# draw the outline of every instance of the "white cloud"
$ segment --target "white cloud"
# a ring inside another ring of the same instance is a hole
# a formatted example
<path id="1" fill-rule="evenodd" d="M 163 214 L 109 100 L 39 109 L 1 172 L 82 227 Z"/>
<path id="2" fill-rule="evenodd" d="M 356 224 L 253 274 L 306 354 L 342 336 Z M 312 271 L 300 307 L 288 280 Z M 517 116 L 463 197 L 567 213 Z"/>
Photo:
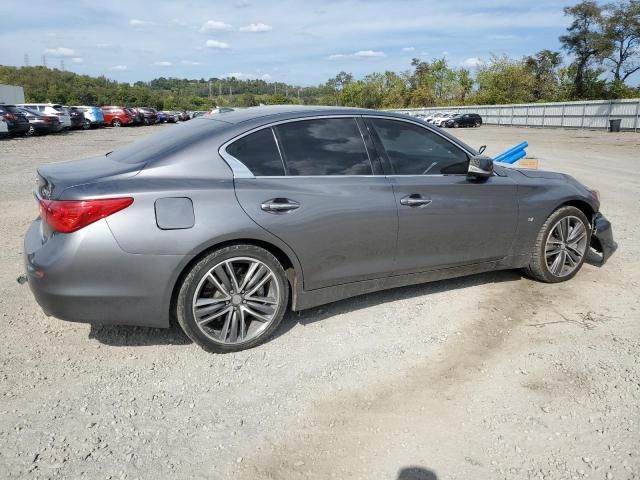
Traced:
<path id="1" fill-rule="evenodd" d="M 173 63 L 170 61 L 157 61 L 152 65 L 157 66 L 161 66 L 168 67 L 173 66 Z"/>
<path id="2" fill-rule="evenodd" d="M 405 47 L 401 49 L 403 50 L 401 51 L 406 52 L 411 52 L 415 51 L 415 47 Z"/>
<path id="3" fill-rule="evenodd" d="M 250 2 L 247 0 L 236 0 L 238 1 L 234 2 L 234 6 L 237 8 L 242 8 L 246 7 L 250 5 Z"/>
<path id="4" fill-rule="evenodd" d="M 125 71 L 129 68 L 125 65 L 115 65 L 110 68 L 110 70 L 117 71 Z"/>
<path id="5" fill-rule="evenodd" d="M 230 72 L 225 75 L 226 78 L 234 77 L 240 80 L 248 80 L 261 79 L 265 81 L 268 81 L 272 79 L 271 75 L 268 74 L 258 75 L 252 73 L 236 72 Z"/>
<path id="6" fill-rule="evenodd" d="M 129 22 L 129 26 L 133 27 L 134 28 L 142 28 L 152 26 L 156 24 L 154 22 L 137 19 L 131 19 Z"/>
<path id="7" fill-rule="evenodd" d="M 356 57 L 368 58 L 379 57 L 384 57 L 386 56 L 384 52 L 380 51 L 366 50 L 362 50 L 352 54 Z"/>
<path id="8" fill-rule="evenodd" d="M 207 48 L 222 49 L 227 49 L 231 47 L 228 43 L 222 42 L 215 40 L 210 39 L 206 41 L 205 45 Z"/>
<path id="9" fill-rule="evenodd" d="M 194 66 L 201 65 L 201 62 L 194 61 L 188 60 L 181 60 L 181 62 L 180 63 L 184 65 L 189 65 Z"/>
<path id="10" fill-rule="evenodd" d="M 384 52 L 380 51 L 366 50 L 362 50 L 349 54 L 337 54 L 329 55 L 327 59 L 333 60 L 349 58 L 361 59 L 374 58 L 381 58 L 386 56 Z"/>
<path id="11" fill-rule="evenodd" d="M 449 52 L 448 51 L 444 51 L 443 50 L 442 55 L 445 57 L 449 56 Z"/>
<path id="12" fill-rule="evenodd" d="M 479 66 L 483 64 L 484 62 L 479 58 L 475 57 L 471 57 L 464 60 L 463 64 L 464 66 L 474 68 Z"/>
<path id="13" fill-rule="evenodd" d="M 64 47 L 58 47 L 56 48 L 48 48 L 44 50 L 44 55 L 50 55 L 56 57 L 72 57 L 76 56 L 76 51 L 72 49 Z"/>
<path id="14" fill-rule="evenodd" d="M 238 28 L 240 32 L 257 33 L 262 33 L 267 32 L 272 30 L 272 26 L 262 23 L 252 23 L 246 26 Z"/>
<path id="15" fill-rule="evenodd" d="M 94 46 L 97 48 L 110 48 L 114 47 L 114 44 L 108 43 L 99 43 Z"/>
<path id="16" fill-rule="evenodd" d="M 73 57 L 72 59 L 71 57 L 71 62 L 76 64 L 80 64 L 84 63 L 84 58 L 80 57 Z"/>
<path id="17" fill-rule="evenodd" d="M 231 25 L 224 22 L 213 20 L 208 20 L 202 25 L 201 30 L 202 32 L 217 31 L 229 31 L 233 29 Z"/>

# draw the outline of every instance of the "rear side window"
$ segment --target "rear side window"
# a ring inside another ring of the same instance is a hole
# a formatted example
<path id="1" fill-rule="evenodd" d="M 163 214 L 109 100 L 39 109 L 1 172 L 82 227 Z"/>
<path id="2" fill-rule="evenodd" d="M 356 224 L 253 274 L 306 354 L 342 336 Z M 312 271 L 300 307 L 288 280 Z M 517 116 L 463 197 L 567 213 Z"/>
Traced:
<path id="1" fill-rule="evenodd" d="M 415 124 L 395 120 L 377 119 L 369 119 L 382 143 L 395 174 L 400 175 L 428 175 L 451 174 L 466 174 L 468 169 L 468 158 L 465 152 L 451 142 L 441 136 Z"/>
<path id="2" fill-rule="evenodd" d="M 227 153 L 233 156 L 241 162 L 256 176 L 285 176 L 284 167 L 276 145 L 272 130 L 270 128 L 266 128 L 245 136 L 237 140 L 226 148 Z"/>
<path id="3" fill-rule="evenodd" d="M 355 118 L 333 118 L 331 119 L 305 120 L 282 124 L 275 127 L 286 166 L 287 175 L 294 176 L 358 175 L 372 175 L 372 167 L 361 135 Z"/>

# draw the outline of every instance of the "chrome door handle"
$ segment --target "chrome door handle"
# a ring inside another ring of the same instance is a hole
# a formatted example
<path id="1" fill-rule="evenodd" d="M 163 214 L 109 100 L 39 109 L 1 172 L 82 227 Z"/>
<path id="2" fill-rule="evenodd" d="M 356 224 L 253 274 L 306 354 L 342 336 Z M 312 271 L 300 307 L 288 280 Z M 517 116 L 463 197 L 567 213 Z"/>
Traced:
<path id="1" fill-rule="evenodd" d="M 402 198 L 400 201 L 401 205 L 412 207 L 417 207 L 426 206 L 432 203 L 432 200 L 423 197 L 417 194 L 413 194 Z"/>
<path id="2" fill-rule="evenodd" d="M 298 202 L 288 199 L 279 198 L 275 198 L 266 201 L 261 204 L 260 207 L 263 211 L 271 213 L 287 212 L 288 211 L 294 210 L 300 207 L 300 205 Z"/>

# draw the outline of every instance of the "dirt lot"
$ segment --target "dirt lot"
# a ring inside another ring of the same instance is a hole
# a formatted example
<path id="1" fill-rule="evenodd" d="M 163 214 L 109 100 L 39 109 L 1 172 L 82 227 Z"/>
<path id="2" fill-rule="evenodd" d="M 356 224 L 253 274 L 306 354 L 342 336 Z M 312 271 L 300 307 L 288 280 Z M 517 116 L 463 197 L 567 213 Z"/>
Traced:
<path id="1" fill-rule="evenodd" d="M 493 155 L 527 138 L 530 156 L 539 158 L 541 168 L 568 172 L 602 193 L 603 210 L 613 223 L 620 250 L 603 269 L 587 265 L 573 281 L 559 285 L 543 285 L 524 278 L 517 272 L 500 272 L 367 295 L 288 316 L 276 337 L 264 346 L 238 354 L 211 356 L 192 344 L 177 330 L 88 326 L 44 317 L 27 288 L 14 282 L 22 271 L 22 235 L 37 211 L 32 194 L 35 167 L 42 162 L 79 158 L 107 151 L 166 126 L 94 131 L 0 142 L 0 315 L 0 478 L 144 478 L 261 479 L 265 478 L 420 479 L 640 479 L 640 181 L 640 134 L 584 131 L 548 131 L 486 127 L 453 132 L 475 146 L 486 143 Z"/>

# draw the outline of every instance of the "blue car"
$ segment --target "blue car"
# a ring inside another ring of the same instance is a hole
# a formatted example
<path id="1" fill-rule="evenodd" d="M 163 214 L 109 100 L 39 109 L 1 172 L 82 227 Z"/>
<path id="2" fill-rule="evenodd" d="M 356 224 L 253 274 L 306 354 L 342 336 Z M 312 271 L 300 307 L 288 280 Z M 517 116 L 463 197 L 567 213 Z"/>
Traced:
<path id="1" fill-rule="evenodd" d="M 83 112 L 85 119 L 89 120 L 90 124 L 92 128 L 104 127 L 105 123 L 103 113 L 100 107 L 90 106 L 75 106 L 71 108 L 75 108 Z"/>

